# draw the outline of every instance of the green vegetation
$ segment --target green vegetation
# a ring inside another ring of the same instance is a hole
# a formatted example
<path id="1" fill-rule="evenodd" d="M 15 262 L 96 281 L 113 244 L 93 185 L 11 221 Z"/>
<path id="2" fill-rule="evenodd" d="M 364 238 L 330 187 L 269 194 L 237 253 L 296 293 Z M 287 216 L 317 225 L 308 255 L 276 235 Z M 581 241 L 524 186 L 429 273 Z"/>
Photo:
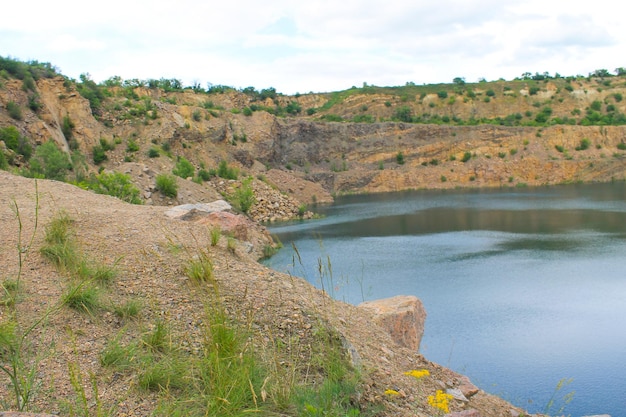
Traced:
<path id="1" fill-rule="evenodd" d="M 235 205 L 244 213 L 248 213 L 251 207 L 256 203 L 256 198 L 252 186 L 253 177 L 249 177 L 242 181 L 240 185 L 235 191 L 233 198 Z"/>
<path id="2" fill-rule="evenodd" d="M 142 201 L 140 197 L 140 190 L 132 183 L 129 175 L 116 172 L 107 173 L 103 172 L 96 175 L 92 174 L 89 179 L 78 184 L 83 188 L 92 190 L 99 194 L 110 195 L 132 204 L 142 204 Z"/>
<path id="3" fill-rule="evenodd" d="M 30 169 L 26 170 L 22 172 L 26 177 L 51 179 L 61 181 L 66 181 L 68 170 L 72 167 L 68 156 L 57 147 L 54 142 L 48 141 L 38 147 L 30 161 Z"/>
<path id="4" fill-rule="evenodd" d="M 13 101 L 9 101 L 6 106 L 9 116 L 14 119 L 19 121 L 23 119 L 22 109 L 21 108 L 18 104 Z"/>
<path id="5" fill-rule="evenodd" d="M 576 147 L 575 150 L 580 151 L 589 149 L 589 148 L 591 144 L 590 140 L 586 138 L 583 138 L 580 142 L 579 146 Z"/>
<path id="6" fill-rule="evenodd" d="M 399 151 L 396 155 L 396 160 L 397 164 L 402 165 L 405 163 L 404 155 L 403 155 L 402 151 Z"/>
<path id="7" fill-rule="evenodd" d="M 195 169 L 193 165 L 184 157 L 179 157 L 174 169 L 172 171 L 173 174 L 184 179 L 189 178 L 193 178 L 195 173 Z"/>
<path id="8" fill-rule="evenodd" d="M 166 197 L 175 198 L 177 197 L 178 187 L 176 177 L 172 175 L 164 174 L 159 174 L 156 178 L 156 189 L 166 196 Z"/>
<path id="9" fill-rule="evenodd" d="M 32 148 L 30 144 L 26 138 L 20 134 L 18 130 L 13 126 L 9 126 L 4 128 L 0 128 L 0 140 L 4 142 L 7 148 L 24 157 L 24 159 L 28 161 L 32 154 Z M 12 164 L 14 161 L 7 161 Z"/>
<path id="10" fill-rule="evenodd" d="M 218 166 L 217 172 L 217 176 L 221 178 L 228 179 L 236 180 L 237 179 L 239 174 L 237 169 L 229 167 L 228 163 L 224 160 L 221 160 Z"/>
<path id="11" fill-rule="evenodd" d="M 468 161 L 472 158 L 472 154 L 469 152 L 465 152 L 461 160 L 461 162 L 465 162 L 464 163 Z"/>

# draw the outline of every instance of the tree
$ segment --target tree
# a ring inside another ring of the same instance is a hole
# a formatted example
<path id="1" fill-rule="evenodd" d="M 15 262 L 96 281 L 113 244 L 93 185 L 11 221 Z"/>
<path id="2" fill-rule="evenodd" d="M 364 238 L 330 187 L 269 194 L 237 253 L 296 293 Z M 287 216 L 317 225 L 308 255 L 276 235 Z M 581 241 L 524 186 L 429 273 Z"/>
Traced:
<path id="1" fill-rule="evenodd" d="M 626 68 L 622 67 L 619 67 L 615 69 L 615 72 L 617 76 L 626 76 Z"/>
<path id="2" fill-rule="evenodd" d="M 463 77 L 455 77 L 452 82 L 460 86 L 464 86 L 465 84 L 465 78 Z"/>
<path id="3" fill-rule="evenodd" d="M 602 78 L 606 77 L 610 77 L 612 76 L 610 72 L 606 69 L 597 69 L 592 73 L 590 73 L 590 76 L 598 77 Z"/>

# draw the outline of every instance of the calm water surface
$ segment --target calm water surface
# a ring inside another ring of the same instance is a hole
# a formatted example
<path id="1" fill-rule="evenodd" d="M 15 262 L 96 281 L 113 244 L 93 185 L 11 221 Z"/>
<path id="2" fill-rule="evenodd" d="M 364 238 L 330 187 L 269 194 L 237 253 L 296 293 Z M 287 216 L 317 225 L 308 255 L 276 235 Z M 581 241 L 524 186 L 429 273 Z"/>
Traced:
<path id="1" fill-rule="evenodd" d="M 318 209 L 326 218 L 271 227 L 271 232 L 279 236 L 285 247 L 267 263 L 272 268 L 304 277 L 336 298 L 355 304 L 368 300 L 403 294 L 417 295 L 423 302 L 428 314 L 421 350 L 427 358 L 467 375 L 480 387 L 532 412 L 543 412 L 559 381 L 564 378 L 573 379 L 557 395 L 552 414 L 565 405 L 564 413 L 576 416 L 608 413 L 614 417 L 626 416 L 626 183 L 498 190 L 424 191 L 338 198 L 334 205 Z M 564 404 L 563 397 L 574 390 L 574 398 L 569 404 Z M 318 263 L 332 267 L 320 276 Z M 297 260 L 291 243 L 297 246 L 302 262 Z"/>

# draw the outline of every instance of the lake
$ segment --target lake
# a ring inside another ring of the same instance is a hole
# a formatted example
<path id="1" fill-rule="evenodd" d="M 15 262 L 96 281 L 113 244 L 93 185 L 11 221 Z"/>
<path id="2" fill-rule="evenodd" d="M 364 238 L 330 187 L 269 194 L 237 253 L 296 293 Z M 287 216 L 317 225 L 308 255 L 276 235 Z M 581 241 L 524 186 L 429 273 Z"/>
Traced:
<path id="1" fill-rule="evenodd" d="M 548 412 L 555 414 L 563 407 L 565 415 L 580 416 L 609 413 L 612 417 L 626 417 L 626 183 L 474 190 L 420 191 L 338 197 L 333 205 L 315 208 L 323 219 L 274 225 L 269 230 L 280 238 L 285 247 L 264 263 L 274 269 L 302 277 L 339 299 L 353 304 L 401 294 L 419 296 L 428 314 L 420 350 L 424 357 L 468 376 L 476 385 L 534 413 L 543 411 L 554 394 L 555 404 Z M 562 379 L 572 379 L 556 392 L 557 386 Z M 296 245 L 301 261 L 295 254 L 291 244 Z M 565 396 L 574 392 L 570 403 Z"/>

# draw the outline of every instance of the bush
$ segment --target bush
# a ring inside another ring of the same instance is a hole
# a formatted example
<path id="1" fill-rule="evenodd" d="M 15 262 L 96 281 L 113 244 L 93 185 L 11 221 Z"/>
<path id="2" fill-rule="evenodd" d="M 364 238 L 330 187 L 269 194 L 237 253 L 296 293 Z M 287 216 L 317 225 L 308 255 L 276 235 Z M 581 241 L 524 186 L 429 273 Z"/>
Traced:
<path id="1" fill-rule="evenodd" d="M 38 178 L 44 178 L 62 181 L 66 180 L 67 171 L 71 168 L 71 165 L 68 156 L 57 147 L 53 141 L 48 141 L 37 148 L 31 162 L 29 171 L 24 173 L 28 176 Z"/>
<path id="2" fill-rule="evenodd" d="M 100 145 L 97 145 L 93 147 L 92 154 L 93 160 L 95 164 L 100 164 L 106 160 L 108 159 L 105 149 Z"/>
<path id="3" fill-rule="evenodd" d="M 176 177 L 172 175 L 166 174 L 159 174 L 156 178 L 156 189 L 166 196 L 173 198 L 177 197 L 177 193 L 178 187 Z"/>
<path id="4" fill-rule="evenodd" d="M 489 97 L 494 97 L 495 95 L 495 94 L 494 90 L 490 89 L 486 91 L 486 95 Z"/>
<path id="5" fill-rule="evenodd" d="M 126 152 L 135 152 L 139 151 L 139 146 L 133 139 L 129 139 L 128 144 L 127 142 Z"/>
<path id="6" fill-rule="evenodd" d="M 440 99 L 444 99 L 448 97 L 448 92 L 446 91 L 438 91 L 437 94 Z"/>
<path id="7" fill-rule="evenodd" d="M 461 160 L 461 161 L 465 163 L 471 159 L 472 155 L 470 152 L 465 152 Z"/>
<path id="8" fill-rule="evenodd" d="M 9 101 L 7 104 L 7 111 L 10 117 L 16 120 L 22 120 L 23 118 L 22 111 L 19 105 L 13 101 Z"/>
<path id="9" fill-rule="evenodd" d="M 155 158 L 160 156 L 160 154 L 159 150 L 153 147 L 151 147 L 148 151 L 147 155 L 148 155 L 149 158 Z"/>
<path id="10" fill-rule="evenodd" d="M 141 191 L 130 181 L 130 176 L 128 175 L 117 172 L 111 173 L 102 173 L 95 176 L 94 180 L 88 186 L 88 188 L 93 190 L 97 193 L 101 194 L 110 195 L 132 204 L 142 204 L 142 201 L 139 196 Z"/>
<path id="11" fill-rule="evenodd" d="M 586 150 L 590 147 L 591 143 L 589 139 L 585 138 L 584 138 L 580 141 L 580 145 L 574 149 L 578 151 L 585 150 Z"/>
<path id="12" fill-rule="evenodd" d="M 32 148 L 30 144 L 26 138 L 21 135 L 17 129 L 13 126 L 8 126 L 8 127 L 0 129 L 0 140 L 4 142 L 7 148 L 12 150 L 17 153 L 23 155 L 26 160 L 30 159 L 32 152 Z"/>
<path id="13" fill-rule="evenodd" d="M 201 110 L 196 110 L 192 113 L 192 117 L 194 121 L 198 122 L 202 120 L 202 113 L 199 111 Z"/>
<path id="14" fill-rule="evenodd" d="M 74 122 L 73 122 L 69 116 L 70 115 L 67 115 L 63 118 L 61 130 L 67 141 L 71 140 L 73 136 L 73 130 L 75 126 Z"/>
<path id="15" fill-rule="evenodd" d="M 173 174 L 177 176 L 182 178 L 186 178 L 193 177 L 195 172 L 194 166 L 184 157 L 180 157 L 177 162 L 175 167 L 172 171 Z"/>
<path id="16" fill-rule="evenodd" d="M 401 151 L 399 151 L 396 156 L 396 161 L 399 165 L 403 165 L 405 162 L 403 154 Z"/>
<path id="17" fill-rule="evenodd" d="M 621 150 L 626 150 L 626 143 L 622 142 L 620 142 L 617 146 L 618 149 Z"/>
<path id="18" fill-rule="evenodd" d="M 400 121 L 410 123 L 413 121 L 412 111 L 411 107 L 407 106 L 399 106 L 394 113 L 394 114 L 393 118 Z"/>
<path id="19" fill-rule="evenodd" d="M 238 171 L 234 168 L 230 168 L 225 160 L 221 160 L 218 166 L 217 175 L 218 176 L 225 179 L 231 179 L 236 180 L 238 176 Z"/>
<path id="20" fill-rule="evenodd" d="M 253 190 L 251 185 L 252 181 L 252 177 L 249 177 L 243 181 L 240 186 L 235 192 L 235 202 L 238 207 L 243 213 L 247 213 L 252 206 L 256 203 L 256 198 Z"/>

